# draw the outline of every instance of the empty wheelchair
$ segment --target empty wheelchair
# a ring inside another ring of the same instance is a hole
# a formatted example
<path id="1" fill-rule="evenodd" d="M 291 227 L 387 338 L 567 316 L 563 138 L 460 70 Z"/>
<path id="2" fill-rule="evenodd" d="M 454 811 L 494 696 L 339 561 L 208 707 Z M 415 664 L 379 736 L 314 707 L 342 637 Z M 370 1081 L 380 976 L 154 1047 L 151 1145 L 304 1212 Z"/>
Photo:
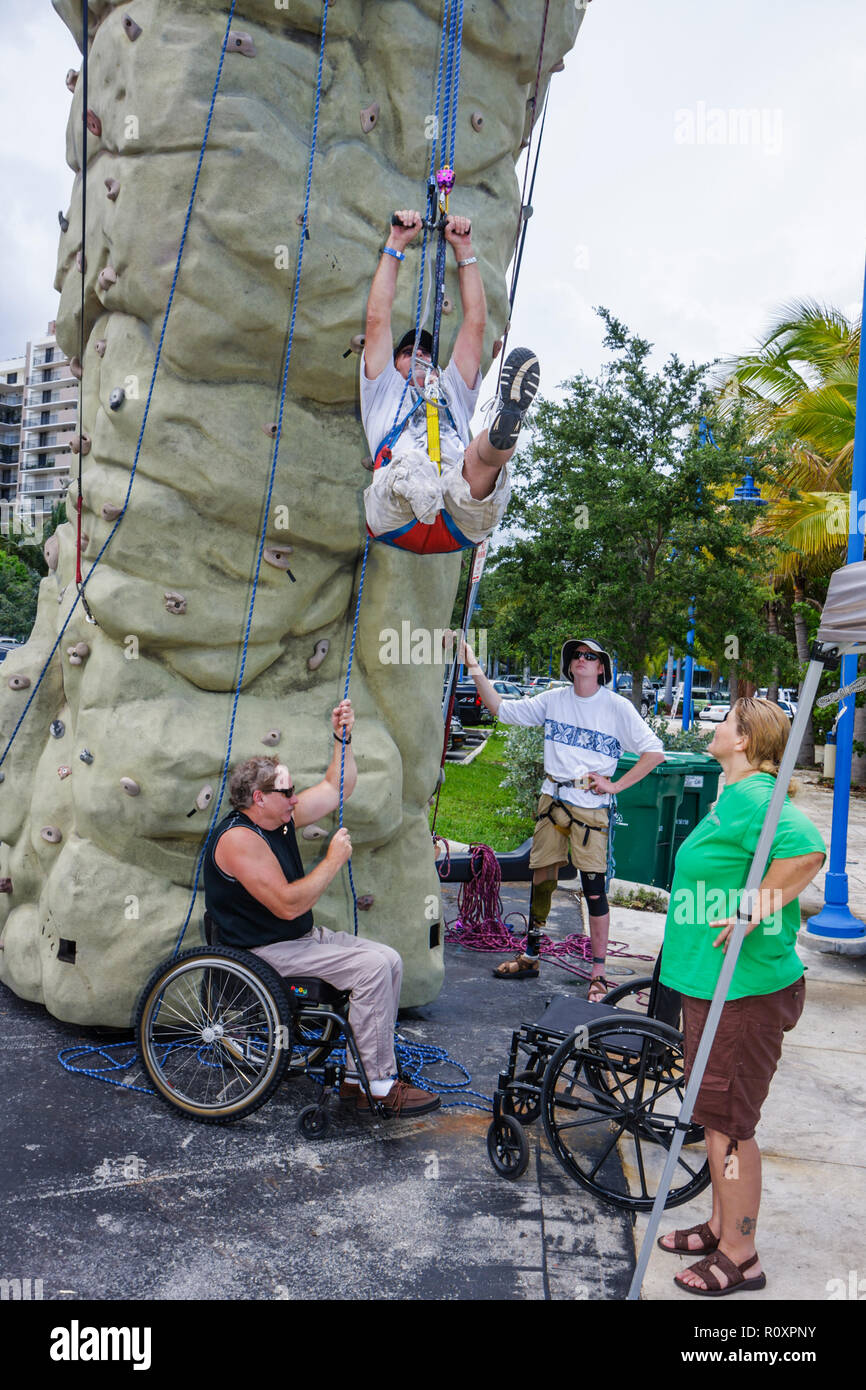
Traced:
<path id="1" fill-rule="evenodd" d="M 636 1212 L 652 1209 L 663 1160 L 672 1142 L 685 1087 L 679 995 L 659 983 L 657 963 L 655 974 L 611 990 L 602 1003 L 594 1003 L 572 996 L 554 996 L 537 1023 L 522 1025 L 513 1035 L 507 1067 L 500 1075 L 494 1098 L 494 1117 L 487 1135 L 488 1156 L 497 1172 L 509 1179 L 520 1178 L 529 1163 L 529 1144 L 524 1128 L 541 1117 L 548 1144 L 565 1171 L 582 1186 L 610 1204 Z M 688 1202 L 711 1183 L 705 1152 L 688 1147 L 702 1142 L 702 1127 L 689 1125 L 666 1208 Z M 616 1007 L 630 996 L 631 1009 Z"/>
<path id="2" fill-rule="evenodd" d="M 216 945 L 213 924 L 206 915 L 204 927 L 209 946 L 187 950 L 160 965 L 152 974 L 138 1000 L 134 1024 L 140 1056 L 158 1096 L 186 1116 L 207 1123 L 228 1123 L 251 1113 L 267 1101 L 288 1074 L 305 1072 L 322 1086 L 319 1102 L 306 1106 L 298 1116 L 298 1128 L 305 1138 L 321 1137 L 329 1126 L 328 1101 L 345 1076 L 346 1062 L 331 1055 L 343 1047 L 351 1059 L 374 1116 L 382 1116 L 382 1107 L 371 1095 L 368 1079 L 348 1017 L 349 995 L 316 977 L 282 977 L 254 953 Z"/>

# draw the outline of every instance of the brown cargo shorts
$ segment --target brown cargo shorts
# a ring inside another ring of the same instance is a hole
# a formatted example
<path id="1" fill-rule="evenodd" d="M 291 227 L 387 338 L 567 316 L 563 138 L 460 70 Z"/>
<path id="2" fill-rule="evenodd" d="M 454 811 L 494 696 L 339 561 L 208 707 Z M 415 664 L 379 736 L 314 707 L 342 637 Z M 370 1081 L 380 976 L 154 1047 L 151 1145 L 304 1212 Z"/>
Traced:
<path id="1" fill-rule="evenodd" d="M 782 1049 L 783 1034 L 795 1027 L 802 1013 L 805 1000 L 805 976 L 789 986 L 772 994 L 744 997 L 724 1004 L 692 1117 L 694 1122 L 727 1135 L 732 1140 L 746 1140 L 753 1137 Z M 686 1080 L 689 1077 L 711 1001 L 682 995 Z"/>
<path id="2" fill-rule="evenodd" d="M 556 824 L 544 813 L 553 805 L 553 798 L 544 793 L 539 799 L 536 823 L 528 866 L 533 869 L 567 863 L 570 849 L 571 862 L 577 869 L 589 873 L 607 873 L 607 858 L 609 813 L 607 807 L 587 808 L 570 805 L 569 812 L 576 819 L 569 832 L 569 814 L 560 806 L 555 806 L 551 813 Z"/>

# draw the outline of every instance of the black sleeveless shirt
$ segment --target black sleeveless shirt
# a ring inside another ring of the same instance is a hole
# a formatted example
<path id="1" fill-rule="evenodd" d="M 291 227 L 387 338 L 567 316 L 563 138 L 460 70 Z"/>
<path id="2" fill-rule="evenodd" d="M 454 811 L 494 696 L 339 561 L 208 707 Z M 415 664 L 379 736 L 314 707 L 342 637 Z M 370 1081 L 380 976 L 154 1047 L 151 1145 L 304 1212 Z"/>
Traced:
<path id="1" fill-rule="evenodd" d="M 218 928 L 220 944 L 246 949 L 286 940 L 295 940 L 307 934 L 313 928 L 313 916 L 310 910 L 291 921 L 278 917 L 249 893 L 240 881 L 224 873 L 215 862 L 214 854 L 218 841 L 226 831 L 239 827 L 248 828 L 263 838 L 277 859 L 287 881 L 292 883 L 305 875 L 293 824 L 268 831 L 255 824 L 243 811 L 234 811 L 216 826 L 205 857 L 203 874 L 206 908 Z"/>

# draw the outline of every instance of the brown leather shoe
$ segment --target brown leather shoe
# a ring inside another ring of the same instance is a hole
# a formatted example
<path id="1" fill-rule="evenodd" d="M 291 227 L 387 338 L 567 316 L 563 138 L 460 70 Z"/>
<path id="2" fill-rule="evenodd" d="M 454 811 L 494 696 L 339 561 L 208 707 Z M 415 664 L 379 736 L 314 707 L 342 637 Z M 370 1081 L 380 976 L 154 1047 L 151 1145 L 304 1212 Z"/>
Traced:
<path id="1" fill-rule="evenodd" d="M 362 1092 L 359 1083 L 352 1084 L 343 1079 L 340 1085 L 338 1094 L 341 1101 L 356 1100 Z"/>
<path id="2" fill-rule="evenodd" d="M 396 1080 L 385 1097 L 377 1098 L 388 1116 L 406 1116 L 423 1114 L 437 1109 L 441 1104 L 441 1096 L 410 1086 L 405 1080 Z M 371 1109 L 366 1096 L 362 1090 L 358 1096 L 357 1109 L 363 1111 Z"/>

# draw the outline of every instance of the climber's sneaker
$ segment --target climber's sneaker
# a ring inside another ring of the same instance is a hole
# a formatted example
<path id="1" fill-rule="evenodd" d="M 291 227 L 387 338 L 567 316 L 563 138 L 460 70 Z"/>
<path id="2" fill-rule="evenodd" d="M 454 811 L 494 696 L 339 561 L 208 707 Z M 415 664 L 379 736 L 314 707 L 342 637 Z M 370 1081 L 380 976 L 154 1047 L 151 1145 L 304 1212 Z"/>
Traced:
<path id="1" fill-rule="evenodd" d="M 498 450 L 509 450 L 515 446 L 524 417 L 537 392 L 540 379 L 540 365 L 532 349 L 516 348 L 508 355 L 502 370 L 497 410 L 488 432 L 491 445 Z"/>

